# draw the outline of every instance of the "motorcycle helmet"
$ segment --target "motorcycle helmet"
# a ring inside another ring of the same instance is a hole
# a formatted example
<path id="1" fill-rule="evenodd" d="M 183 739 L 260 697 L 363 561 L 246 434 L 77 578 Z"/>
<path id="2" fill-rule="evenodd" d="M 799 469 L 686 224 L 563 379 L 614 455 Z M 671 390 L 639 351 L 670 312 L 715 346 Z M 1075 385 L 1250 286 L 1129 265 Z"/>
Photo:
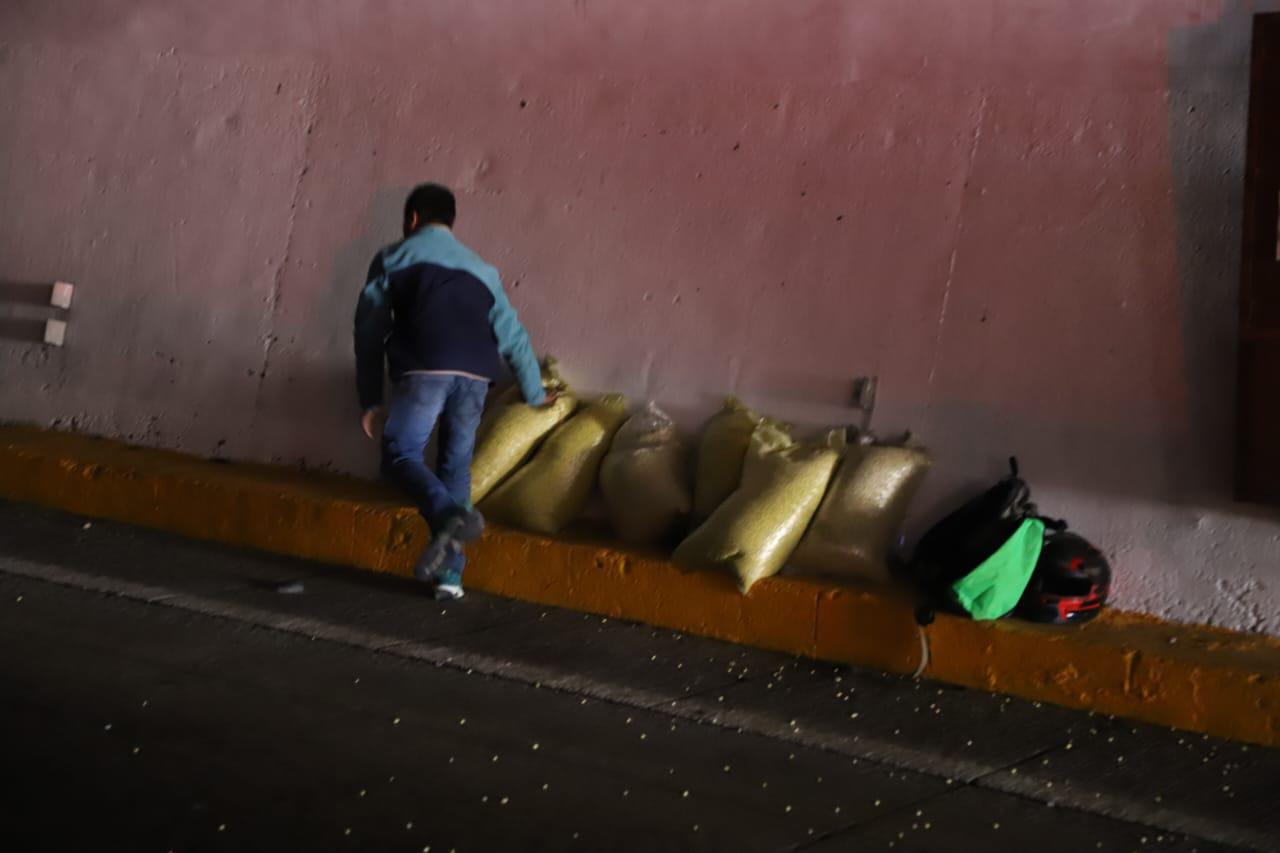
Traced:
<path id="1" fill-rule="evenodd" d="M 1034 622 L 1053 624 L 1071 624 L 1087 622 L 1095 617 L 1106 603 L 1111 583 L 1111 569 L 1104 555 L 1083 537 L 1067 530 L 1048 534 L 1030 581 L 1016 609 L 1017 615 Z"/>

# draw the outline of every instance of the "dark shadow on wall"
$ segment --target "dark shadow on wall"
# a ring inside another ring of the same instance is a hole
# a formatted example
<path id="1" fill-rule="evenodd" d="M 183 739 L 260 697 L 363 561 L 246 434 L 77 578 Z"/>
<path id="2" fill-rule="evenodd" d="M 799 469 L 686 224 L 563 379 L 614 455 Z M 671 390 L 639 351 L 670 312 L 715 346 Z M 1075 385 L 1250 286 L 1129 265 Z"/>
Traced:
<path id="1" fill-rule="evenodd" d="M 361 287 L 365 281 L 371 259 L 380 248 L 401 238 L 403 202 L 411 187 L 390 186 L 377 190 L 359 219 L 362 224 L 359 235 L 334 249 L 326 285 L 313 296 L 314 305 L 345 306 L 342 311 L 318 313 L 314 319 L 327 325 L 315 328 L 306 357 L 293 350 L 294 341 L 281 341 L 281 353 L 277 356 L 268 391 L 255 412 L 255 426 L 262 433 L 240 452 L 261 456 L 263 448 L 273 448 L 272 461 L 317 468 L 350 471 L 373 477 L 377 472 L 377 451 L 359 431 L 351 324 Z"/>
<path id="2" fill-rule="evenodd" d="M 366 280 L 371 260 L 379 249 L 400 239 L 402 235 L 404 202 L 411 190 L 412 186 L 391 186 L 377 189 L 364 215 L 365 226 L 360 236 L 344 245 L 335 254 L 327 298 L 339 304 L 344 300 L 350 305 L 353 317 L 361 287 Z M 352 354 L 346 375 L 342 379 L 351 397 L 353 411 L 355 407 L 355 362 Z"/>
<path id="3" fill-rule="evenodd" d="M 48 282 L 24 282 L 5 280 L 0 280 L 0 306 L 7 306 L 16 305 L 49 307 L 51 300 L 52 284 Z"/>
<path id="4" fill-rule="evenodd" d="M 43 345 L 46 325 L 45 320 L 0 317 L 0 340 Z"/>
<path id="5" fill-rule="evenodd" d="M 329 283 L 328 296 L 335 300 L 349 294 L 353 311 L 360 285 L 365 280 L 369 265 L 375 253 L 381 248 L 400 239 L 402 232 L 402 218 L 405 199 L 412 190 L 412 186 L 392 186 L 378 189 L 366 210 L 364 230 L 361 235 L 338 250 L 334 257 L 333 275 Z"/>
<path id="6" fill-rule="evenodd" d="M 1235 433 L 1235 395 L 1239 281 L 1241 263 L 1243 196 L 1249 89 L 1249 70 L 1253 15 L 1280 8 L 1280 1 L 1229 0 L 1216 21 L 1172 31 L 1168 37 L 1169 87 L 1169 139 L 1177 233 L 1177 264 L 1182 314 L 1182 334 L 1190 409 L 1188 451 L 1168 458 L 1169 468 L 1180 472 L 1172 496 L 1177 502 L 1226 507 L 1232 504 Z"/>
<path id="7" fill-rule="evenodd" d="M 1237 325 L 1252 23 L 1255 14 L 1280 10 L 1280 0 L 1227 0 L 1220 14 L 1202 24 L 1173 29 L 1167 34 L 1168 135 L 1184 377 L 1187 393 L 1187 421 L 1173 420 L 1160 430 L 1138 429 L 1128 432 L 1083 421 L 1071 424 L 955 401 L 935 403 L 932 422 L 947 425 L 946 434 L 924 435 L 938 461 L 913 516 L 932 519 L 966 493 L 985 485 L 1004 472 L 1007 456 L 1017 454 L 1033 488 L 1069 489 L 1080 494 L 1143 500 L 1191 510 L 1218 510 L 1242 517 L 1275 519 L 1276 512 L 1233 502 Z M 965 437 L 1012 438 L 1008 446 L 966 443 Z"/>

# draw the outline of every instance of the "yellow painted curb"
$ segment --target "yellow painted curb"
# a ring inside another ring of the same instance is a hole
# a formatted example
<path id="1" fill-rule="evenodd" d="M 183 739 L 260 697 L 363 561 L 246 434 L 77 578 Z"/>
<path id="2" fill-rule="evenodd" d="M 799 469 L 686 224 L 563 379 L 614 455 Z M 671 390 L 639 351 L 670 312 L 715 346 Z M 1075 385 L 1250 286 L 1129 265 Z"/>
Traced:
<path id="1" fill-rule="evenodd" d="M 259 465 L 225 464 L 93 438 L 21 427 L 0 427 L 0 497 L 224 543 L 332 563 L 407 575 L 426 538 L 425 524 L 396 494 L 376 483 Z M 1009 621 L 979 623 L 942 614 L 927 630 L 931 657 L 925 674 L 933 679 L 1272 746 L 1280 746 L 1280 640 L 1204 627 L 1177 625 L 1131 614 L 1109 612 L 1087 626 L 1066 629 Z M 565 541 L 494 528 L 472 547 L 467 586 L 491 593 L 637 621 L 744 644 L 901 673 L 915 671 L 922 648 L 910 597 L 900 591 L 789 577 L 765 579 L 743 597 L 727 575 L 681 572 L 663 556 L 584 541 Z"/>

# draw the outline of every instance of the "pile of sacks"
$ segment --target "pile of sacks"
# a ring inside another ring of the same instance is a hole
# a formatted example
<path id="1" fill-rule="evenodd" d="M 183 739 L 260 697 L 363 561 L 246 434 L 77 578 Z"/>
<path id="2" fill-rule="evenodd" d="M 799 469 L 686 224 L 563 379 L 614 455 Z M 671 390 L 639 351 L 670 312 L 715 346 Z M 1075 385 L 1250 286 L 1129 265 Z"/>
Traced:
<path id="1" fill-rule="evenodd" d="M 544 385 L 559 395 L 551 406 L 536 409 L 525 405 L 514 391 L 500 398 L 482 422 L 473 469 L 472 500 L 493 520 L 537 533 L 556 534 L 584 513 L 598 483 L 615 533 L 628 544 L 675 545 L 674 562 L 687 569 L 709 568 L 734 572 L 744 593 L 758 580 L 781 572 L 886 580 L 890 546 L 931 463 L 926 451 L 913 447 L 881 445 L 870 440 L 848 441 L 844 430 L 834 430 L 818 442 L 797 442 L 788 426 L 759 416 L 733 398 L 707 423 L 695 447 L 683 439 L 671 418 L 652 403 L 628 418 L 628 402 L 620 394 L 578 400 L 549 361 L 544 367 Z"/>

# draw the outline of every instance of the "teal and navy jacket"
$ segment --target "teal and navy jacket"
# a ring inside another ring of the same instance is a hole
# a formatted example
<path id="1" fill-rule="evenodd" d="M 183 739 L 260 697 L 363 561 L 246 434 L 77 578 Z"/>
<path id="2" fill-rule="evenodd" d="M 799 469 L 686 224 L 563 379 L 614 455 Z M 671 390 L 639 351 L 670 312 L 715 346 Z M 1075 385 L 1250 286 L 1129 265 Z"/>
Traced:
<path id="1" fill-rule="evenodd" d="M 358 394 L 365 410 L 382 404 L 384 359 L 388 362 L 393 382 L 410 372 L 460 373 L 494 381 L 500 375 L 503 359 L 510 365 L 526 402 L 540 406 L 545 400 L 539 365 L 527 334 L 503 290 L 498 271 L 457 240 L 447 227 L 429 226 L 380 251 L 373 261 L 357 305 L 354 332 Z"/>

